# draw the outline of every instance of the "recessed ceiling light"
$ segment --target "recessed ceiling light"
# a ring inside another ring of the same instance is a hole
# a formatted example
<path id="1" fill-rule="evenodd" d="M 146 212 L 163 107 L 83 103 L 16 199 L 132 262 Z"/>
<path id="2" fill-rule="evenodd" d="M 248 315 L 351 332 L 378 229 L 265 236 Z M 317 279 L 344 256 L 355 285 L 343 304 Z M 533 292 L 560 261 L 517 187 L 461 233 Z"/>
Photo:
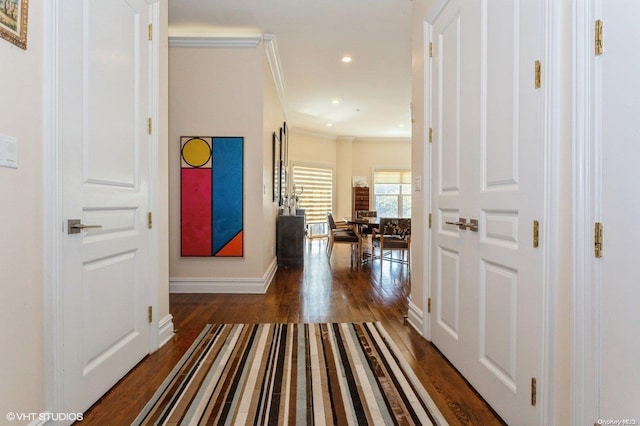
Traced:
<path id="1" fill-rule="evenodd" d="M 332 101 L 333 104 L 338 104 L 340 103 L 339 99 L 335 99 L 333 100 Z"/>
<path id="2" fill-rule="evenodd" d="M 349 56 L 343 56 L 341 59 L 343 63 L 348 63 L 352 61 L 352 58 Z"/>
<path id="3" fill-rule="evenodd" d="M 329 127 L 332 127 L 333 125 L 333 123 L 327 123 L 328 128 Z"/>

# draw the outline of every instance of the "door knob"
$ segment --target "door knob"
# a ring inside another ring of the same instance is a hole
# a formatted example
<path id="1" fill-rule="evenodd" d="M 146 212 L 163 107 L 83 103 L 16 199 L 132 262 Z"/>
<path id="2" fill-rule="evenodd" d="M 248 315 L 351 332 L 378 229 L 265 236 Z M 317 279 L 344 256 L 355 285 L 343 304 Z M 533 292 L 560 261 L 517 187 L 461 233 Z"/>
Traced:
<path id="1" fill-rule="evenodd" d="M 81 232 L 82 230 L 87 229 L 95 229 L 102 228 L 102 225 L 83 225 L 79 219 L 70 219 L 69 218 L 67 227 L 68 231 L 68 234 L 76 234 Z"/>

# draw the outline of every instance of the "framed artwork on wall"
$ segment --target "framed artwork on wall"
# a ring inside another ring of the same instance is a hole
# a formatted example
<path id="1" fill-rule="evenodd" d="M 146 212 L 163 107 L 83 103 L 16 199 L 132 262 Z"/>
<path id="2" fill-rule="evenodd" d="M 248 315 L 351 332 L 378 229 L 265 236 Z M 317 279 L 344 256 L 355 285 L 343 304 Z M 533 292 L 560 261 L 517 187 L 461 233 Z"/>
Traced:
<path id="1" fill-rule="evenodd" d="M 181 222 L 181 257 L 243 257 L 243 170 L 244 162 L 243 153 L 244 137 L 182 136 L 180 140 L 181 170 L 180 196 Z"/>
<path id="2" fill-rule="evenodd" d="M 280 186 L 280 161 L 281 143 L 279 138 L 275 131 L 272 135 L 272 154 L 273 176 L 272 182 L 273 188 L 273 202 L 277 202 L 280 203 L 280 195 L 281 191 Z"/>
<path id="3" fill-rule="evenodd" d="M 286 197 L 288 197 L 288 133 L 288 129 L 285 121 L 279 131 L 280 136 L 281 146 L 280 155 L 281 163 L 280 178 L 280 205 L 282 206 Z"/>
<path id="4" fill-rule="evenodd" d="M 0 36 L 19 47 L 26 50 L 27 44 L 28 0 L 5 0 L 0 2 Z"/>

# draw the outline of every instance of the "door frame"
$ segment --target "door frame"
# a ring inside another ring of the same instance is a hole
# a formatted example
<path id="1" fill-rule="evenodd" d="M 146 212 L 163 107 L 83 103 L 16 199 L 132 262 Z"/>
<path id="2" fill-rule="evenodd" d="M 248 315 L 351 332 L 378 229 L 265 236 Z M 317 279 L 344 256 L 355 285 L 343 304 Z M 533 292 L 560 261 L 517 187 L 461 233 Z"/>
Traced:
<path id="1" fill-rule="evenodd" d="M 563 121 L 563 99 L 566 95 L 563 89 L 563 40 L 566 35 L 563 6 L 558 2 L 551 0 L 543 0 L 546 41 L 545 57 L 541 59 L 545 102 L 544 129 L 544 149 L 543 216 L 541 220 L 542 279 L 542 317 L 541 366 L 542 382 L 538 389 L 538 402 L 541 411 L 540 424 L 555 424 L 557 416 L 556 396 L 559 383 L 557 378 L 558 348 L 556 343 L 558 335 L 558 294 L 561 266 L 559 262 L 562 215 L 561 209 L 568 207 L 561 204 L 561 183 L 563 179 L 562 149 L 566 126 Z M 429 42 L 433 42 L 432 27 L 435 20 L 451 0 L 438 0 L 423 19 L 424 59 L 423 83 L 424 87 L 424 126 L 426 135 L 432 121 L 432 62 L 428 55 Z M 426 339 L 430 340 L 430 331 L 431 315 L 428 310 L 427 302 L 432 296 L 431 273 L 425 273 L 424 304 L 422 308 L 426 314 L 421 328 Z M 425 205 L 431 212 L 432 196 L 431 186 L 433 177 L 431 145 L 427 141 L 423 159 L 425 166 L 425 174 L 429 179 L 429 199 L 425 201 Z M 427 228 L 423 237 L 428 248 L 424 252 L 431 253 L 432 249 L 431 230 Z"/>
<path id="2" fill-rule="evenodd" d="M 49 0 L 44 3 L 43 79 L 44 85 L 43 105 L 44 141 L 43 164 L 43 243 L 44 345 L 45 406 L 49 412 L 63 412 L 67 408 L 63 406 L 62 340 L 63 334 L 62 328 L 63 308 L 61 273 L 63 228 L 61 173 L 61 134 L 60 111 L 61 104 L 60 81 L 60 21 L 63 0 Z M 159 136 L 158 124 L 159 120 L 159 49 L 160 9 L 159 0 L 147 0 L 154 31 L 150 57 L 150 79 L 149 102 L 151 119 L 154 124 L 149 143 L 149 209 L 153 212 L 159 212 L 159 154 L 158 150 Z M 154 312 L 158 312 L 159 298 L 159 226 L 149 229 L 149 304 Z M 149 336 L 149 354 L 159 348 L 160 340 L 158 314 L 152 317 Z"/>
<path id="3" fill-rule="evenodd" d="M 571 168 L 571 181 L 572 205 L 571 214 L 572 290 L 571 371 L 571 420 L 574 425 L 589 424 L 599 417 L 598 387 L 600 340 L 599 328 L 600 308 L 598 297 L 601 280 L 600 266 L 593 254 L 593 226 L 600 214 L 600 178 L 597 153 L 601 143 L 601 138 L 598 132 L 601 127 L 600 117 L 595 100 L 599 98 L 599 87 L 597 83 L 601 75 L 601 68 L 593 53 L 593 27 L 596 17 L 602 13 L 600 0 L 590 0 L 585 2 L 575 2 L 571 10 L 572 24 L 572 56 L 571 143 L 572 147 Z"/>

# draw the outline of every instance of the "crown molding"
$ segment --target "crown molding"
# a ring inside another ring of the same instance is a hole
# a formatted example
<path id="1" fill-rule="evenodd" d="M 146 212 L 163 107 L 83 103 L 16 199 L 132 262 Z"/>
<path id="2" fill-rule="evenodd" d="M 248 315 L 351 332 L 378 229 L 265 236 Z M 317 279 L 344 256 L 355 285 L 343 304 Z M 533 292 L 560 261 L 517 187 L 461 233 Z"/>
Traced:
<path id="1" fill-rule="evenodd" d="M 288 109 L 284 77 L 278 51 L 275 34 L 265 33 L 263 37 L 265 53 L 268 63 L 270 67 L 277 94 L 282 106 L 285 119 L 287 115 Z"/>
<path id="2" fill-rule="evenodd" d="M 169 36 L 169 47 L 186 48 L 254 48 L 258 46 L 262 40 L 262 35 L 248 35 L 244 36 Z"/>

